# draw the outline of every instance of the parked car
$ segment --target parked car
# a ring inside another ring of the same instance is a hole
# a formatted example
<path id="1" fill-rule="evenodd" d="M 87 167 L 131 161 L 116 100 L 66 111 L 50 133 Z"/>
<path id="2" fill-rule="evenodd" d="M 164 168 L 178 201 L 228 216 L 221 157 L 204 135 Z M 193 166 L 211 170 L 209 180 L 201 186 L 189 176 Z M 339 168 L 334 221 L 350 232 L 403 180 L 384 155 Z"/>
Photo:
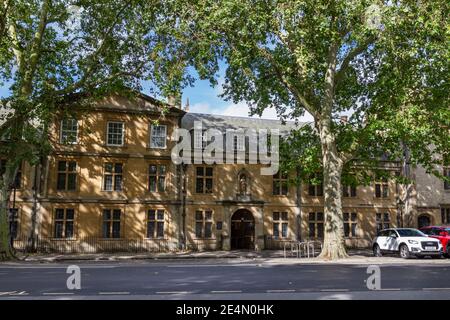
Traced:
<path id="1" fill-rule="evenodd" d="M 430 237 L 438 239 L 441 243 L 443 248 L 444 254 L 447 258 L 450 258 L 450 226 L 427 226 L 425 227 L 419 229 L 419 230 Z"/>
<path id="2" fill-rule="evenodd" d="M 442 256 L 442 246 L 439 240 L 429 237 L 417 229 L 407 228 L 391 228 L 379 231 L 373 242 L 373 250 L 374 256 L 381 256 L 386 253 L 398 253 L 401 257 L 406 259 L 412 256 L 416 256 L 420 258 L 427 256 L 435 257 L 437 258 Z"/>

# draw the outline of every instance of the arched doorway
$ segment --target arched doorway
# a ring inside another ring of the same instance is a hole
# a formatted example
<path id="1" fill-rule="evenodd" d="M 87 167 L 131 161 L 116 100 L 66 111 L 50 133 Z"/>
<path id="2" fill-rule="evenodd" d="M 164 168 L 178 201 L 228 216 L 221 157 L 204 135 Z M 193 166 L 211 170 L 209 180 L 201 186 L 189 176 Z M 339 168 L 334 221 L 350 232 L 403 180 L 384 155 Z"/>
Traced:
<path id="1" fill-rule="evenodd" d="M 231 220 L 231 249 L 254 249 L 255 231 L 255 225 L 254 218 L 252 214 L 249 210 L 243 209 L 239 209 L 232 215 Z"/>
<path id="2" fill-rule="evenodd" d="M 429 216 L 427 215 L 420 215 L 418 218 L 418 228 L 419 228 L 431 225 L 431 220 Z"/>

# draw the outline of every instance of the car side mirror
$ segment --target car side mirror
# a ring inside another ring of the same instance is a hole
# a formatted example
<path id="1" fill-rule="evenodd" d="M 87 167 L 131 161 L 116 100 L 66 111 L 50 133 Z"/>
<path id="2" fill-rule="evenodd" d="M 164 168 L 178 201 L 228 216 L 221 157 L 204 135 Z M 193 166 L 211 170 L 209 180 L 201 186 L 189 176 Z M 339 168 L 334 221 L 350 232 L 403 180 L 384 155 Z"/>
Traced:
<path id="1" fill-rule="evenodd" d="M 397 238 L 397 235 L 395 234 L 391 234 L 390 237 L 393 238 Z"/>

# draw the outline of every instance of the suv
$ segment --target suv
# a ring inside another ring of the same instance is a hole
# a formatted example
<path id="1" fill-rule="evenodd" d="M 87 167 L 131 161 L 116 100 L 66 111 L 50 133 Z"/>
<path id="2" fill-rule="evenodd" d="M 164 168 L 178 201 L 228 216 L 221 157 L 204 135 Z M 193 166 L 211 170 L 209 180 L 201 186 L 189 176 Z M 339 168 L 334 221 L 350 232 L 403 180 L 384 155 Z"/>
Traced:
<path id="1" fill-rule="evenodd" d="M 406 259 L 412 256 L 416 256 L 420 258 L 427 256 L 439 258 L 442 256 L 442 246 L 439 240 L 429 237 L 417 229 L 407 228 L 392 228 L 379 231 L 376 237 L 373 241 L 372 247 L 374 256 L 380 257 L 384 253 L 399 253 L 401 257 Z"/>
<path id="2" fill-rule="evenodd" d="M 420 228 L 419 230 L 430 237 L 440 240 L 441 243 L 444 250 L 444 253 L 447 258 L 450 258 L 450 226 L 428 226 L 426 227 Z"/>

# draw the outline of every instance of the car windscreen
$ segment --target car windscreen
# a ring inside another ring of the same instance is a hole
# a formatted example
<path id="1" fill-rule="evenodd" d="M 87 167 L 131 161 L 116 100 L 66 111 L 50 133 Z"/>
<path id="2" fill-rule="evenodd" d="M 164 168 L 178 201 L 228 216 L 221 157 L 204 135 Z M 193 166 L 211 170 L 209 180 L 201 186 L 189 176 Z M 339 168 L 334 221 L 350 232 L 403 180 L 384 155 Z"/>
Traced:
<path id="1" fill-rule="evenodd" d="M 450 228 L 446 228 L 445 231 L 450 234 Z"/>
<path id="2" fill-rule="evenodd" d="M 426 237 L 426 235 L 420 231 L 419 230 L 409 229 L 397 229 L 398 234 L 402 237 Z"/>

